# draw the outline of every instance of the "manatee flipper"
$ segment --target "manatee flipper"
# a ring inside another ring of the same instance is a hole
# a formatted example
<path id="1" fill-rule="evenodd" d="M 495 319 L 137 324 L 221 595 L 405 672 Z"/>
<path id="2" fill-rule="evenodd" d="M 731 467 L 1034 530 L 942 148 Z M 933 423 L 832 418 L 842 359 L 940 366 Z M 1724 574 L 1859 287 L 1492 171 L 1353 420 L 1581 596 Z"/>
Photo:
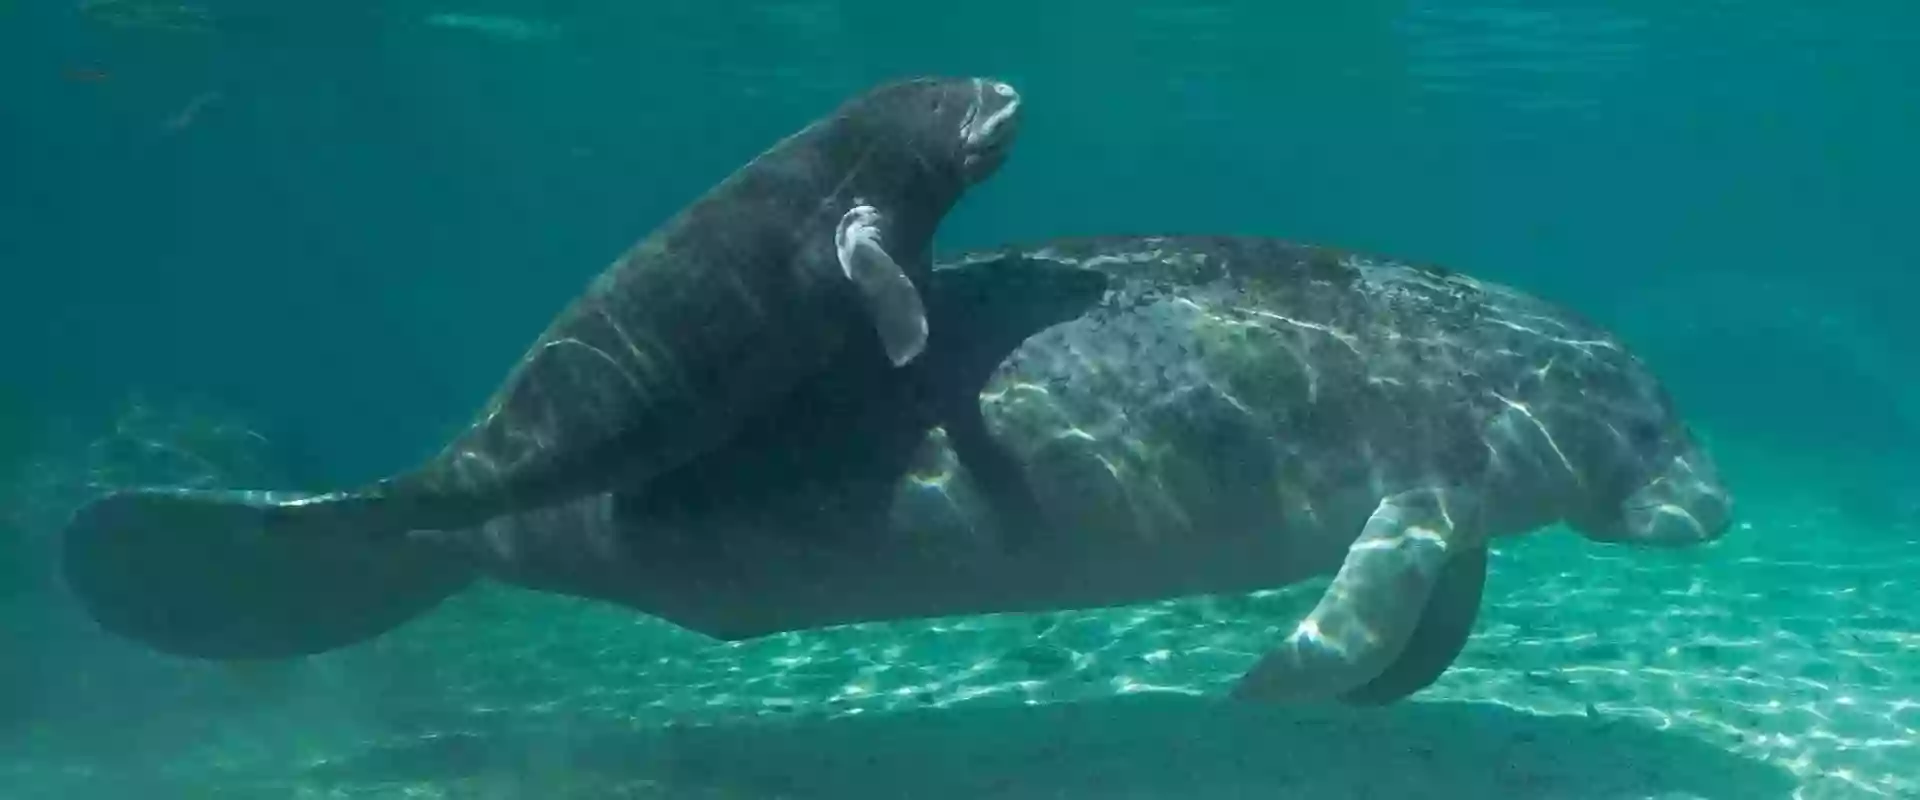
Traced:
<path id="1" fill-rule="evenodd" d="M 842 218 L 835 232 L 835 244 L 841 268 L 856 287 L 890 361 L 897 367 L 909 363 L 924 350 L 928 336 L 927 314 L 919 293 L 909 277 L 882 245 L 878 226 L 879 212 L 871 206 L 859 205 L 849 210 Z"/>
<path id="2" fill-rule="evenodd" d="M 958 462 L 966 471 L 993 516 L 996 528 L 1002 535 L 999 543 L 1003 551 L 1010 554 L 1021 552 L 1037 539 L 1045 519 L 1040 502 L 1019 459 L 990 434 L 976 400 L 954 406 L 943 417 L 943 427 Z"/>
<path id="3" fill-rule="evenodd" d="M 1386 670 L 1366 684 L 1342 693 L 1338 698 L 1347 704 L 1361 706 L 1382 706 L 1401 700 L 1429 686 L 1448 669 L 1466 645 L 1480 609 L 1489 553 L 1484 547 L 1472 547 L 1448 559 L 1416 628 L 1399 655 Z"/>
<path id="4" fill-rule="evenodd" d="M 1046 260 L 1006 257 L 935 270 L 932 309 L 941 329 L 933 334 L 934 355 L 922 370 L 950 448 L 991 512 L 1005 552 L 1017 552 L 1034 543 L 1046 522 L 1040 501 L 1019 458 L 991 435 L 981 412 L 980 393 L 1007 356 L 1033 335 L 1053 325 L 1076 318 L 1097 304 L 1110 285 L 1105 273 Z"/>
<path id="5" fill-rule="evenodd" d="M 66 526 L 61 563 L 67 586 L 101 627 L 173 655 L 209 659 L 265 659 L 297 657 L 331 650 L 378 636 L 425 612 L 472 581 L 470 568 L 409 539 L 291 535 L 282 528 L 284 512 L 312 507 L 313 496 L 268 492 L 144 489 L 113 493 L 83 506 Z M 312 521 L 297 513 L 290 517 L 298 523 Z"/>
<path id="6" fill-rule="evenodd" d="M 1258 700 L 1324 700 L 1337 697 L 1382 677 L 1412 640 L 1448 560 L 1480 547 L 1453 523 L 1466 509 L 1454 508 L 1453 495 L 1441 490 L 1413 490 L 1386 498 L 1378 505 L 1317 605 L 1280 647 L 1268 653 L 1235 685 L 1233 697 Z"/>

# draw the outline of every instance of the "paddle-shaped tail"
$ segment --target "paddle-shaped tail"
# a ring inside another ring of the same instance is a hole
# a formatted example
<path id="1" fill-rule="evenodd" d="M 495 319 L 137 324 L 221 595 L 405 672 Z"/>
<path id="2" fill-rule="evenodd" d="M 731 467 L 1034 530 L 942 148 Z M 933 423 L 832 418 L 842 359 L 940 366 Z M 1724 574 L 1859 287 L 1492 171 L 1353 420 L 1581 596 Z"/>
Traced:
<path id="1" fill-rule="evenodd" d="M 79 509 L 65 530 L 62 557 L 66 584 L 102 628 L 172 655 L 221 660 L 289 658 L 336 649 L 378 636 L 421 614 L 469 583 L 474 576 L 467 566 L 409 538 L 353 528 L 381 517 L 373 501 L 353 495 L 310 495 L 281 492 L 139 489 L 108 494 Z"/>

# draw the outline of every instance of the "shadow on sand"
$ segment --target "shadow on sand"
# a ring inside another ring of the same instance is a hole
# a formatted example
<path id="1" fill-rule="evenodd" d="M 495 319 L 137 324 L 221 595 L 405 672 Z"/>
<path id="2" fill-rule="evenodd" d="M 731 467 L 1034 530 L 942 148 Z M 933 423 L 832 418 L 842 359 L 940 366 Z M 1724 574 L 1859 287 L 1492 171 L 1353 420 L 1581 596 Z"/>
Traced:
<path id="1" fill-rule="evenodd" d="M 1100 798 L 1178 798 L 1182 800 L 1253 797 L 1384 798 L 1548 798 L 1582 800 L 1667 796 L 1728 800 L 1787 800 L 1796 785 L 1788 771 L 1690 738 L 1630 721 L 1535 715 L 1492 703 L 1417 703 L 1363 713 L 1283 710 L 1156 695 L 1058 706 L 929 711 L 834 719 L 803 719 L 645 730 L 572 725 L 545 730 L 445 736 L 376 748 L 316 767 L 300 782 L 347 790 L 416 782 L 463 784 L 478 790 L 547 797 L 906 798 Z"/>

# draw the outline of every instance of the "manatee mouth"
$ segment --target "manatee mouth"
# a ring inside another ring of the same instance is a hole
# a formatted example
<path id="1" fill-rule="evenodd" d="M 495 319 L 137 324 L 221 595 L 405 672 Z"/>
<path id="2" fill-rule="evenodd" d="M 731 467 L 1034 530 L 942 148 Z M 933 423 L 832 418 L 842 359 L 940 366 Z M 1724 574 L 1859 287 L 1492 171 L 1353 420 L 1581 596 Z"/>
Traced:
<path id="1" fill-rule="evenodd" d="M 1669 502 L 1622 507 L 1623 523 L 1628 532 L 1627 540 L 1641 545 L 1679 547 L 1710 542 L 1722 537 L 1728 528 L 1730 521 L 1724 507 L 1709 509 L 1697 506 L 1691 507 Z"/>
<path id="2" fill-rule="evenodd" d="M 1703 459 L 1676 459 L 1672 469 L 1632 494 L 1619 507 L 1620 538 L 1624 541 L 1651 546 L 1685 546 L 1713 541 L 1722 537 L 1732 525 L 1732 501 L 1726 490 L 1717 480 L 1709 465 L 1703 465 Z"/>
<path id="3" fill-rule="evenodd" d="M 960 128 L 961 148 L 964 155 L 963 166 L 970 180 L 978 180 L 992 173 L 1000 165 L 1017 134 L 1022 115 L 1020 95 L 1012 86 L 1003 82 L 977 78 L 973 80 L 974 97 Z"/>

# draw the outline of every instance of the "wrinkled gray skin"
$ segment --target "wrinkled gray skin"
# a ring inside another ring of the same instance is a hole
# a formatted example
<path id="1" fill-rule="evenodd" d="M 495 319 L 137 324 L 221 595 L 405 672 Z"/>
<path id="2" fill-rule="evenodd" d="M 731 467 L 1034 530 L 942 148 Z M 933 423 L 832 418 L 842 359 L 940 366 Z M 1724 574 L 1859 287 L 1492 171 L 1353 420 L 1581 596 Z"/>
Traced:
<path id="1" fill-rule="evenodd" d="M 1014 531 L 1019 496 L 993 464 L 961 457 L 950 436 L 925 436 L 928 415 L 897 413 L 906 395 L 789 405 L 789 414 L 751 425 L 733 443 L 646 487 L 495 522 L 441 538 L 507 581 L 620 603 L 714 636 L 734 639 L 849 622 L 1119 605 L 1186 595 L 1256 591 L 1335 572 L 1322 604 L 1240 684 L 1243 697 L 1388 703 L 1431 683 L 1463 646 L 1479 604 L 1487 541 L 1562 522 L 1598 541 L 1669 547 L 1714 540 L 1729 526 L 1730 498 L 1654 376 L 1613 337 L 1565 310 L 1510 289 L 1429 267 L 1257 238 L 1109 238 L 969 255 L 953 264 L 1096 269 L 1110 285 L 1098 307 L 1027 339 L 995 368 L 980 395 L 985 427 L 1045 521 Z"/>
<path id="2" fill-rule="evenodd" d="M 1019 98 L 1010 86 L 983 79 L 917 79 L 874 87 L 766 151 L 691 204 L 609 266 L 534 342 L 472 424 L 432 459 L 407 473 L 354 490 L 334 493 L 158 488 L 118 492 L 80 508 L 65 533 L 64 570 L 68 585 L 102 626 L 173 654 L 215 658 L 284 657 L 330 649 L 381 631 L 431 606 L 471 579 L 466 568 L 406 542 L 410 531 L 472 527 L 492 517 L 638 486 L 725 442 L 746 419 L 774 407 L 798 385 L 847 362 L 910 364 L 928 330 L 920 305 L 935 229 L 966 189 L 995 172 L 1019 129 Z M 334 597 L 324 614 L 311 607 L 315 597 Z"/>

